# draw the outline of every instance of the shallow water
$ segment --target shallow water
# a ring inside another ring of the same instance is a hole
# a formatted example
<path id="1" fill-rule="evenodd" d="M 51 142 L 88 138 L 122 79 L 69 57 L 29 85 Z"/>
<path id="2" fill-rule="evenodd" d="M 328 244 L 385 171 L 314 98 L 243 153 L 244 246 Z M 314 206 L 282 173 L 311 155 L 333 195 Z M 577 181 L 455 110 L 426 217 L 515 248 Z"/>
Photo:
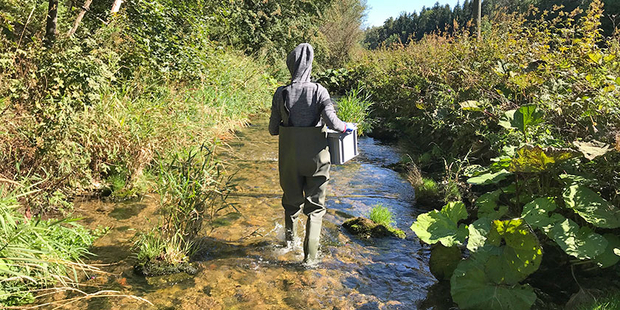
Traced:
<path id="1" fill-rule="evenodd" d="M 194 277 L 183 274 L 165 277 L 144 278 L 134 275 L 132 268 L 131 239 L 135 232 L 157 224 L 157 201 L 155 197 L 147 197 L 141 202 L 118 203 L 88 202 L 77 204 L 76 208 L 90 227 L 109 226 L 111 230 L 96 242 L 93 251 L 97 256 L 91 263 L 113 264 L 102 267 L 108 274 L 91 277 L 87 282 L 91 289 L 111 289 L 148 299 L 154 306 L 128 298 L 93 298 L 71 304 L 76 309 L 416 309 L 427 298 L 429 287 L 437 282 L 428 270 L 428 254 L 408 227 L 414 222 L 413 189 L 397 173 L 383 166 L 399 161 L 401 155 L 396 148 L 378 143 L 370 138 L 359 138 L 360 157 L 342 166 L 333 166 L 327 199 L 328 213 L 325 217 L 321 243 L 321 264 L 310 269 L 300 263 L 303 256 L 298 242 L 292 250 L 283 247 L 283 212 L 281 206 L 277 167 L 277 137 L 268 136 L 265 117 L 254 121 L 253 125 L 240 131 L 238 137 L 220 150 L 221 157 L 229 163 L 227 171 L 233 175 L 234 191 L 228 200 L 239 212 L 230 207 L 214 225 L 205 228 L 201 251 L 197 259 L 200 270 Z M 372 207 L 380 203 L 392 211 L 397 226 L 406 232 L 407 239 L 360 240 L 340 228 L 343 221 L 353 216 L 367 216 Z M 431 300 L 424 304 L 436 309 L 445 308 Z"/>

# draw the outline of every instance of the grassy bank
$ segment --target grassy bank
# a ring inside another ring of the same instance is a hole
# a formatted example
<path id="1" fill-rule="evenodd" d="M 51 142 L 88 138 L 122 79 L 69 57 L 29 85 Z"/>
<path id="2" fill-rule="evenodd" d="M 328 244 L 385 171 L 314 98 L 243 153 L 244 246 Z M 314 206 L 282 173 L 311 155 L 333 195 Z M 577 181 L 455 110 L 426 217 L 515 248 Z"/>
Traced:
<path id="1" fill-rule="evenodd" d="M 86 229 L 61 219 L 48 221 L 39 220 L 54 211 L 71 214 L 71 202 L 76 195 L 110 194 L 103 190 L 111 189 L 114 197 L 124 199 L 162 188 L 162 176 L 175 171 L 174 158 L 202 145 L 209 148 L 230 137 L 234 130 L 247 124 L 250 114 L 266 110 L 270 103 L 270 93 L 275 87 L 268 73 L 269 67 L 258 60 L 227 48 L 217 48 L 208 44 L 188 47 L 195 57 L 194 73 L 180 77 L 178 72 L 167 74 L 145 65 L 128 68 L 129 61 L 139 50 L 129 50 L 131 38 L 122 34 L 123 23 L 100 29 L 84 42 L 68 39 L 58 40 L 53 47 L 44 48 L 41 41 L 28 42 L 19 48 L 8 37 L 0 37 L 1 60 L 4 65 L 0 69 L 0 194 L 3 215 L 2 248 L 3 266 L 0 305 L 7 306 L 33 302 L 38 290 L 57 285 L 79 286 L 80 278 L 93 271 L 79 263 L 94 239 Z M 174 245 L 176 240 L 191 239 L 182 228 L 170 223 L 164 238 L 158 241 Z M 31 264 L 50 266 L 44 270 L 32 268 Z M 212 172 L 198 169 L 208 178 Z M 175 209 L 170 205 L 162 202 L 162 208 Z M 173 212 L 163 212 L 170 217 L 178 216 Z M 203 185 L 217 188 L 220 183 Z M 188 224 L 178 218 L 176 224 Z"/>

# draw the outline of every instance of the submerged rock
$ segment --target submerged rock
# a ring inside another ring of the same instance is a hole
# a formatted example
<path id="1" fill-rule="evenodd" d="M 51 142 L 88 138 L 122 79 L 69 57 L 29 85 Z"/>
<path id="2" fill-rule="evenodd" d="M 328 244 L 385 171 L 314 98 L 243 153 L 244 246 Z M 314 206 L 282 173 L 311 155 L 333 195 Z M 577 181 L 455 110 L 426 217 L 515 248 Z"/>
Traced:
<path id="1" fill-rule="evenodd" d="M 344 222 L 342 225 L 345 228 L 351 233 L 359 236 L 365 238 L 376 238 L 391 237 L 395 237 L 403 239 L 405 238 L 405 233 L 401 230 L 391 227 L 387 227 L 381 224 L 378 224 L 367 218 L 358 217 L 356 218 L 350 219 Z"/>
<path id="2" fill-rule="evenodd" d="M 172 264 L 162 261 L 149 261 L 147 262 L 139 263 L 134 266 L 134 271 L 139 275 L 149 277 L 168 275 L 180 273 L 184 272 L 190 275 L 194 275 L 199 271 L 194 264 L 187 262 L 180 263 L 176 264 Z"/>
<path id="3" fill-rule="evenodd" d="M 149 285 L 157 287 L 164 287 L 174 285 L 181 282 L 195 278 L 194 276 L 183 272 L 178 273 L 167 275 L 147 277 L 146 280 Z"/>

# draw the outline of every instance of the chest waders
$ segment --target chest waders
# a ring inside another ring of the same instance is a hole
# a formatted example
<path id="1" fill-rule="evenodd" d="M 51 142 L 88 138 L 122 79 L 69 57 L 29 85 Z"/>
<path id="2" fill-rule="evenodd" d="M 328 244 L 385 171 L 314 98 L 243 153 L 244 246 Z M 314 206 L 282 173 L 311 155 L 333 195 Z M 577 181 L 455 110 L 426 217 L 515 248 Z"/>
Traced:
<path id="1" fill-rule="evenodd" d="M 279 168 L 280 184 L 283 191 L 282 204 L 285 210 L 285 229 L 286 241 L 293 241 L 297 226 L 297 219 L 302 212 L 307 216 L 306 231 L 304 241 L 304 262 L 316 262 L 323 216 L 326 212 L 325 204 L 326 188 L 329 180 L 330 156 L 325 129 L 320 127 L 293 127 L 279 126 Z M 284 124 L 288 124 L 288 110 L 282 108 Z"/>

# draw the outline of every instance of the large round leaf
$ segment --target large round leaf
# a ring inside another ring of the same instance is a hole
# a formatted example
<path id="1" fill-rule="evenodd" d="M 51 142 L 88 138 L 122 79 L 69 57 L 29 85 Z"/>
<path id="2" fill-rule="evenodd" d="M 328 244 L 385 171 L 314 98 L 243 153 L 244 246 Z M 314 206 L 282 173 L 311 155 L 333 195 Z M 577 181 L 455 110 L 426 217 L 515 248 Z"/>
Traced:
<path id="1" fill-rule="evenodd" d="M 459 263 L 451 279 L 451 294 L 454 301 L 458 304 L 461 309 L 480 309 L 521 310 L 530 309 L 536 299 L 536 295 L 533 290 L 529 285 L 502 285 L 494 283 L 488 278 L 485 272 L 485 265 L 489 256 L 485 255 L 478 257 L 473 256 Z"/>
<path id="2" fill-rule="evenodd" d="M 525 145 L 517 151 L 511 162 L 509 172 L 518 172 L 535 173 L 545 171 L 557 164 L 577 156 L 575 152 L 569 149 L 556 149 L 551 147 L 543 149 L 538 146 Z"/>
<path id="3" fill-rule="evenodd" d="M 463 245 L 467 236 L 467 229 L 465 225 L 458 225 L 458 221 L 467 218 L 467 213 L 463 202 L 447 204 L 440 212 L 435 210 L 419 215 L 415 223 L 412 224 L 411 228 L 422 241 L 429 244 L 434 244 L 438 242 L 447 247 L 451 247 L 455 245 Z"/>
<path id="4" fill-rule="evenodd" d="M 614 249 L 620 247 L 620 237 L 614 234 L 609 233 L 602 236 L 607 240 L 608 244 L 604 252 L 595 257 L 594 261 L 596 262 L 599 267 L 604 268 L 610 267 L 616 264 L 620 261 L 620 257 L 614 253 Z"/>
<path id="5" fill-rule="evenodd" d="M 429 267 L 431 272 L 437 279 L 442 280 L 449 280 L 461 259 L 462 254 L 459 248 L 455 246 L 451 247 L 445 247 L 439 243 L 432 248 L 429 263 Z"/>
<path id="6" fill-rule="evenodd" d="M 481 218 L 485 217 L 493 220 L 498 219 L 505 215 L 508 211 L 508 206 L 499 206 L 498 204 L 499 198 L 502 193 L 501 189 L 496 191 L 483 194 L 477 199 L 475 203 L 478 208 L 478 217 Z"/>
<path id="7" fill-rule="evenodd" d="M 442 208 L 441 213 L 445 215 L 452 221 L 456 223 L 461 220 L 467 219 L 468 215 L 465 204 L 462 202 L 451 202 L 447 204 Z"/>
<path id="8" fill-rule="evenodd" d="M 522 216 L 525 221 L 530 225 L 535 228 L 542 228 L 547 226 L 551 224 L 551 220 L 548 213 L 553 211 L 558 207 L 555 203 L 552 198 L 538 198 L 528 203 L 523 207 Z"/>
<path id="9" fill-rule="evenodd" d="M 469 178 L 466 182 L 473 185 L 483 185 L 496 184 L 505 179 L 509 176 L 511 175 L 511 173 L 504 169 L 494 173 L 489 172 L 475 177 Z"/>
<path id="10" fill-rule="evenodd" d="M 579 227 L 579 225 L 570 219 L 565 219 L 556 224 L 546 227 L 545 231 L 549 237 L 553 239 L 566 253 L 580 259 L 592 259 L 604 252 L 607 246 L 607 241 L 602 235 L 595 233 L 586 227 Z M 556 217 L 560 217 L 562 216 L 554 215 Z"/>
<path id="11" fill-rule="evenodd" d="M 469 236 L 467 245 L 467 249 L 472 252 L 475 252 L 486 245 L 487 237 L 491 229 L 492 220 L 487 218 L 480 218 L 470 225 L 468 226 Z"/>
<path id="12" fill-rule="evenodd" d="M 489 244 L 499 247 L 503 244 L 501 255 L 490 257 L 487 266 L 487 273 L 490 279 L 499 284 L 516 284 L 524 279 L 538 269 L 542 260 L 542 248 L 538 239 L 527 223 L 522 219 L 514 219 L 503 221 L 497 220 L 493 222 L 488 239 Z"/>
<path id="13" fill-rule="evenodd" d="M 564 190 L 564 199 L 567 206 L 571 208 L 583 218 L 590 223 L 598 227 L 605 228 L 616 228 L 620 227 L 620 210 L 602 198 L 596 193 L 587 187 L 578 185 L 573 185 Z"/>
<path id="14" fill-rule="evenodd" d="M 503 127 L 508 129 L 513 128 L 517 129 L 525 134 L 528 128 L 535 125 L 540 124 L 543 120 L 543 112 L 533 105 L 525 105 L 516 110 L 506 111 L 499 121 L 499 125 Z"/>

